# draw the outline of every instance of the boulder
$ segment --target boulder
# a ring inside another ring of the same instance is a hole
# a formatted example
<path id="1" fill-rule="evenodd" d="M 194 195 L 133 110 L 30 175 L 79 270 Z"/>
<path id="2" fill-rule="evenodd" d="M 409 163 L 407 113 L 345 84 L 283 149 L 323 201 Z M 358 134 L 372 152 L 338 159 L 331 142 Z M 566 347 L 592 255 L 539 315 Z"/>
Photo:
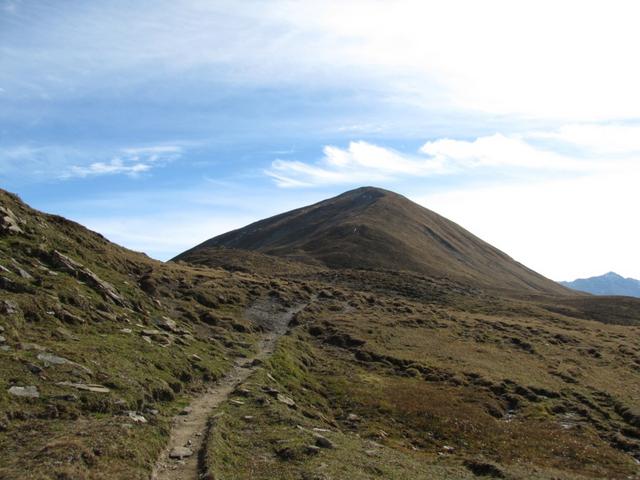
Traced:
<path id="1" fill-rule="evenodd" d="M 40 395 L 37 387 L 33 386 L 19 387 L 21 386 L 14 386 L 8 389 L 8 393 L 14 396 L 28 398 L 39 398 Z"/>

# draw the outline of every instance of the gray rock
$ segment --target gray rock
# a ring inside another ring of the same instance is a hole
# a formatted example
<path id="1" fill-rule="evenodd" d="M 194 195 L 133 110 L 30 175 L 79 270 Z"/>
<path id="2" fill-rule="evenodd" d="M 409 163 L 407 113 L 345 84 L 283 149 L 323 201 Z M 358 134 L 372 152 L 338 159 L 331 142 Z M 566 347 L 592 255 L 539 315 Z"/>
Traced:
<path id="1" fill-rule="evenodd" d="M 21 386 L 14 386 L 8 389 L 8 393 L 14 396 L 28 398 L 39 398 L 40 395 L 37 387 L 33 386 L 19 387 Z"/>
<path id="2" fill-rule="evenodd" d="M 4 336 L 0 335 L 0 344 L 6 343 L 6 338 Z"/>
<path id="3" fill-rule="evenodd" d="M 50 353 L 42 352 L 37 355 L 37 359 L 49 364 L 56 365 L 72 364 L 75 363 L 68 360 L 68 359 L 51 354 Z"/>
<path id="4" fill-rule="evenodd" d="M 330 440 L 322 435 L 316 434 L 314 436 L 316 440 L 316 444 L 318 447 L 328 449 L 335 448 L 335 444 Z"/>
<path id="5" fill-rule="evenodd" d="M 321 451 L 320 447 L 319 447 L 315 445 L 307 445 L 305 448 L 305 452 L 309 455 L 317 455 Z"/>
<path id="6" fill-rule="evenodd" d="M 176 459 L 180 459 L 192 456 L 193 455 L 193 451 L 189 448 L 185 447 L 174 447 L 170 452 L 169 454 L 169 458 Z"/>
<path id="7" fill-rule="evenodd" d="M 106 298 L 121 306 L 127 306 L 113 285 L 101 279 L 94 273 L 83 265 L 58 251 L 54 250 L 50 256 L 50 262 L 62 270 L 85 282 L 90 286 L 100 293 Z"/>
<path id="8" fill-rule="evenodd" d="M 128 413 L 128 417 L 135 423 L 140 423 L 144 424 L 148 422 L 147 421 L 145 417 L 137 413 L 138 412 L 129 411 Z"/>
<path id="9" fill-rule="evenodd" d="M 21 234 L 25 232 L 20 228 L 19 223 L 22 223 L 20 219 L 9 209 L 4 207 L 0 207 L 0 231 L 10 234 Z"/>
<path id="10" fill-rule="evenodd" d="M 280 393 L 278 393 L 276 397 L 277 400 L 282 403 L 290 407 L 295 407 L 296 405 L 295 401 L 291 398 L 287 396 Z"/>
<path id="11" fill-rule="evenodd" d="M 179 330 L 177 325 L 175 321 L 167 317 L 163 317 L 159 319 L 156 319 L 154 323 L 160 328 L 165 329 L 163 330 L 168 330 L 174 333 L 178 333 Z"/>
<path id="12" fill-rule="evenodd" d="M 62 386 L 66 386 L 78 389 L 79 390 L 87 391 L 97 393 L 109 393 L 110 389 L 104 386 L 95 384 L 87 384 L 67 382 L 58 382 L 57 385 Z"/>

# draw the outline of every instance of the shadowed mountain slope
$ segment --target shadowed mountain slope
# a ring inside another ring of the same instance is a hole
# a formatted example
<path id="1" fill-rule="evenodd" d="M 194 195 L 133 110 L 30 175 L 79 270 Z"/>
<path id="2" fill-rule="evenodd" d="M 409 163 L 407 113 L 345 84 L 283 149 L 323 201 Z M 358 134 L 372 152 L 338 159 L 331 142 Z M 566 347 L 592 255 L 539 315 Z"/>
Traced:
<path id="1" fill-rule="evenodd" d="M 174 259 L 197 263 L 206 263 L 207 251 L 220 247 L 248 250 L 334 268 L 401 270 L 417 272 L 436 277 L 446 277 L 479 286 L 500 289 L 560 295 L 565 295 L 569 292 L 563 287 L 529 269 L 449 220 L 393 192 L 371 187 L 362 187 L 324 201 L 275 216 L 213 238 L 181 254 Z"/>

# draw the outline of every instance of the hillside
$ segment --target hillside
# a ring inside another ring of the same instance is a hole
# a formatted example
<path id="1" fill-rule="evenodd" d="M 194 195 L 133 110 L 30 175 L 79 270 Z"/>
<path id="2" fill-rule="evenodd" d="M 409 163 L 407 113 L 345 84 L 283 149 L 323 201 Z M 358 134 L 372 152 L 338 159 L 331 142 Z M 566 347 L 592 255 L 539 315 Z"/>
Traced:
<path id="1" fill-rule="evenodd" d="M 215 249 L 220 247 L 247 250 L 333 268 L 379 269 L 412 271 L 435 277 L 444 277 L 478 286 L 531 293 L 567 295 L 566 289 L 534 272 L 454 223 L 398 194 L 377 188 L 363 187 L 315 204 L 278 215 L 211 239 L 177 256 L 174 260 L 195 261 L 203 265 L 208 250 L 215 256 Z"/>
<path id="2" fill-rule="evenodd" d="M 563 285 L 574 290 L 590 293 L 596 295 L 608 295 L 640 297 L 640 281 L 632 278 L 625 278 L 613 272 L 599 276 L 592 277 L 584 279 L 578 279 L 571 281 L 559 282 Z"/>
<path id="3" fill-rule="evenodd" d="M 199 258 L 203 264 L 161 263 L 118 246 L 76 223 L 31 209 L 14 196 L 0 190 L 0 480 L 142 480 L 213 479 L 266 480 L 475 479 L 482 478 L 580 480 L 599 478 L 637 480 L 640 457 L 640 299 L 536 294 L 516 297 L 454 279 L 454 275 L 430 276 L 422 272 L 329 267 L 240 249 L 214 249 Z"/>

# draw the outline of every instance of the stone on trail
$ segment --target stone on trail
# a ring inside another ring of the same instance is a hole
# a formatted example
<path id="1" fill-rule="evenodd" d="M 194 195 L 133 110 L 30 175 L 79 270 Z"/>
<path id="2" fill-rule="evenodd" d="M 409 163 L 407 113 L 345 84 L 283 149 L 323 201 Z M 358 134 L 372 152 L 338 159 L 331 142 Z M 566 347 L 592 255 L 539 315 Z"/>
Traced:
<path id="1" fill-rule="evenodd" d="M 185 447 L 174 447 L 170 452 L 169 454 L 169 458 L 176 459 L 180 459 L 192 456 L 193 455 L 193 451 L 189 448 Z"/>

